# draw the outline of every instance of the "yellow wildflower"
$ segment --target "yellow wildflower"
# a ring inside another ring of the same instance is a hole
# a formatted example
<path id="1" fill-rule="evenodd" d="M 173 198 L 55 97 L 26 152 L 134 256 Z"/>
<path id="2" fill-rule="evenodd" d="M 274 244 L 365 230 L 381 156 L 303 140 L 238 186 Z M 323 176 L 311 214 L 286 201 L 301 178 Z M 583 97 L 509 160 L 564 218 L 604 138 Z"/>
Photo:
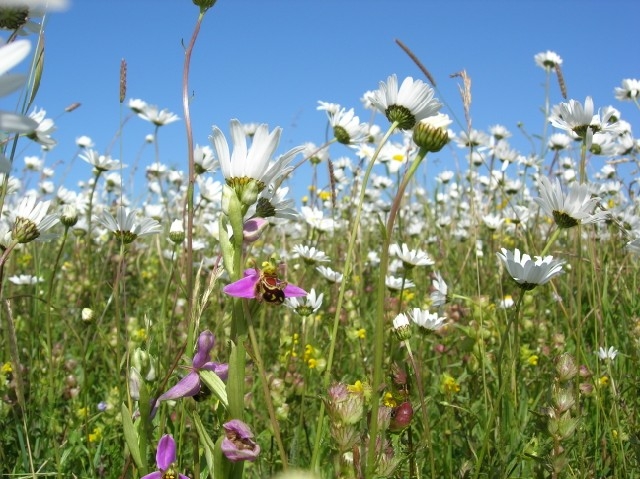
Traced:
<path id="1" fill-rule="evenodd" d="M 441 392 L 448 395 L 452 395 L 460 391 L 460 387 L 456 379 L 450 375 L 445 373 L 441 376 L 440 386 Z"/>
<path id="2" fill-rule="evenodd" d="M 99 441 L 102 437 L 102 429 L 101 427 L 97 427 L 93 429 L 93 432 L 88 435 L 88 439 L 91 443 Z"/>
<path id="3" fill-rule="evenodd" d="M 390 407 L 392 408 L 397 406 L 397 402 L 393 396 L 393 394 L 389 392 L 386 392 L 383 397 L 383 403 L 386 407 Z"/>
<path id="4" fill-rule="evenodd" d="M 326 201 L 330 200 L 332 196 L 331 192 L 325 191 L 321 191 L 319 194 L 319 198 L 324 201 Z"/>
<path id="5" fill-rule="evenodd" d="M 81 419 L 87 418 L 89 411 L 87 407 L 82 407 L 84 408 L 79 408 L 76 412 L 76 416 Z"/>
<path id="6" fill-rule="evenodd" d="M 361 328 L 356 331 L 356 334 L 359 339 L 365 339 L 366 337 L 366 330 L 363 328 Z"/>

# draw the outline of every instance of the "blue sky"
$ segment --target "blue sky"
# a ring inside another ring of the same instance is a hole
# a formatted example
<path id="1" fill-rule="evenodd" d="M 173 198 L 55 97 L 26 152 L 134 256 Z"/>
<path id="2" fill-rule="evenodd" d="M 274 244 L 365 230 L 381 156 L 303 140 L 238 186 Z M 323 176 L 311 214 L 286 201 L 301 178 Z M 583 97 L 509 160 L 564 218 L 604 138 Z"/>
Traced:
<path id="1" fill-rule="evenodd" d="M 456 82 L 448 76 L 465 68 L 472 81 L 472 116 L 474 128 L 486 130 L 490 125 L 503 124 L 515 135 L 511 142 L 525 154 L 530 153 L 527 141 L 517 131 L 518 121 L 532 134 L 541 133 L 544 120 L 540 112 L 544 99 L 544 71 L 534 64 L 535 53 L 552 49 L 562 57 L 569 97 L 582 101 L 591 94 L 597 108 L 613 104 L 633 126 L 640 114 L 633 104 L 616 102 L 612 91 L 625 78 L 640 78 L 637 26 L 640 4 L 637 0 L 608 2 L 589 0 L 433 1 L 421 0 L 220 0 L 205 17 L 192 60 L 190 85 L 195 143 L 207 144 L 212 125 L 218 125 L 226 134 L 231 117 L 244 122 L 264 122 L 284 129 L 279 152 L 308 141 L 320 144 L 325 140 L 325 114 L 316 110 L 318 99 L 354 107 L 364 122 L 370 118 L 359 102 L 363 92 L 374 89 L 390 74 L 423 78 L 415 65 L 394 42 L 397 37 L 410 47 L 436 78 L 439 96 L 463 119 L 463 112 Z M 57 185 L 76 150 L 75 137 L 89 135 L 100 152 L 105 152 L 129 110 L 118 102 L 120 59 L 128 61 L 128 98 L 139 98 L 183 116 L 181 98 L 183 47 L 189 40 L 199 10 L 188 0 L 72 0 L 68 11 L 50 13 L 46 26 L 46 59 L 43 83 L 35 103 L 56 119 L 58 146 L 47 154 L 46 165 L 57 169 L 53 180 Z M 184 121 L 164 126 L 159 133 L 160 162 L 187 170 Z M 121 142 L 115 144 L 110 154 L 130 165 L 135 163 L 146 134 L 154 132 L 151 124 L 134 117 L 126 123 Z M 90 167 L 77 159 L 66 184 L 70 186 L 91 176 Z M 439 168 L 456 168 L 447 149 L 438 154 Z M 154 160 L 153 149 L 146 147 L 140 161 L 141 171 Z M 308 176 L 297 174 L 294 185 L 298 194 L 304 193 Z M 557 84 L 552 83 L 552 104 L 562 101 Z M 76 101 L 83 105 L 75 111 L 61 115 L 65 107 Z M 349 153 L 339 145 L 332 150 L 333 158 Z M 130 197 L 140 196 L 142 187 L 139 182 Z M 33 146 L 21 154 L 39 154 Z"/>

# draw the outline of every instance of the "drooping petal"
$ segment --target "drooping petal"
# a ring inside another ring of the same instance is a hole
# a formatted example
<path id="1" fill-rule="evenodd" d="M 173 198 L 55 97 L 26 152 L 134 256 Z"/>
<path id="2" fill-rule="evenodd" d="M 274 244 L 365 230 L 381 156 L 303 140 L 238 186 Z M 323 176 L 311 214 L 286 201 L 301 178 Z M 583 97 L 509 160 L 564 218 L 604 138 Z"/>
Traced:
<path id="1" fill-rule="evenodd" d="M 167 470 L 174 463 L 176 459 L 176 445 L 174 440 L 171 435 L 164 435 L 160 440 L 158 444 L 156 456 L 156 460 L 158 468 L 163 471 Z"/>
<path id="2" fill-rule="evenodd" d="M 200 391 L 200 381 L 198 373 L 192 370 L 188 375 L 181 379 L 178 383 L 163 394 L 158 398 L 157 402 L 176 399 L 183 397 L 192 397 Z"/>
<path id="3" fill-rule="evenodd" d="M 194 368 L 200 368 L 210 360 L 210 353 L 215 344 L 215 338 L 212 332 L 208 330 L 206 330 L 199 334 L 198 340 L 198 344 L 197 351 L 193 358 L 192 364 Z"/>

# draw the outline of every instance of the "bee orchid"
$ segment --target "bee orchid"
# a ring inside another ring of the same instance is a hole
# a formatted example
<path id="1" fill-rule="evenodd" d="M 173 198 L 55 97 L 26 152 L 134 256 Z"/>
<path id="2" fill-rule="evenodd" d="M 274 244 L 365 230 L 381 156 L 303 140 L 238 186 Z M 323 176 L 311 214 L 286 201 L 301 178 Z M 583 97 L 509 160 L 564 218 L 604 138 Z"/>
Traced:
<path id="1" fill-rule="evenodd" d="M 243 278 L 230 284 L 223 288 L 223 292 L 231 296 L 242 298 L 256 299 L 262 301 L 273 304 L 283 304 L 286 297 L 302 297 L 307 295 L 306 291 L 299 287 L 280 280 L 278 277 L 276 267 L 269 262 L 265 262 L 262 269 L 254 268 L 245 270 Z"/>

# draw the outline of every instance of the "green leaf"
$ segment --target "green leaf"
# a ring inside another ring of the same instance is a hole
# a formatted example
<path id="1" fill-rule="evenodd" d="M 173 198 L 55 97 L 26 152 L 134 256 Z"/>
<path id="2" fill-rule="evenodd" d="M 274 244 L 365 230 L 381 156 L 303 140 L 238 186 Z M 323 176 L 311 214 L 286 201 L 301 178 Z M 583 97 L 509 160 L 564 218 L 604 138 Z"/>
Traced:
<path id="1" fill-rule="evenodd" d="M 131 418 L 131 414 L 126 405 L 123 402 L 121 409 L 122 420 L 124 431 L 125 441 L 128 447 L 133 460 L 142 475 L 146 473 L 146 464 L 143 464 L 138 443 L 138 436 Z"/>
<path id="2" fill-rule="evenodd" d="M 204 449 L 205 458 L 207 462 L 208 467 L 211 472 L 212 477 L 215 477 L 218 470 L 215 466 L 214 461 L 214 453 L 215 445 L 212 439 L 207 432 L 206 428 L 204 427 L 198 414 L 194 411 L 193 415 L 193 419 L 200 441 L 200 442 Z M 218 477 L 224 477 L 223 475 Z"/>
<path id="3" fill-rule="evenodd" d="M 217 398 L 226 409 L 229 405 L 226 388 L 225 384 L 220 377 L 213 372 L 208 370 L 201 370 L 199 373 L 201 381 L 204 383 Z"/>

